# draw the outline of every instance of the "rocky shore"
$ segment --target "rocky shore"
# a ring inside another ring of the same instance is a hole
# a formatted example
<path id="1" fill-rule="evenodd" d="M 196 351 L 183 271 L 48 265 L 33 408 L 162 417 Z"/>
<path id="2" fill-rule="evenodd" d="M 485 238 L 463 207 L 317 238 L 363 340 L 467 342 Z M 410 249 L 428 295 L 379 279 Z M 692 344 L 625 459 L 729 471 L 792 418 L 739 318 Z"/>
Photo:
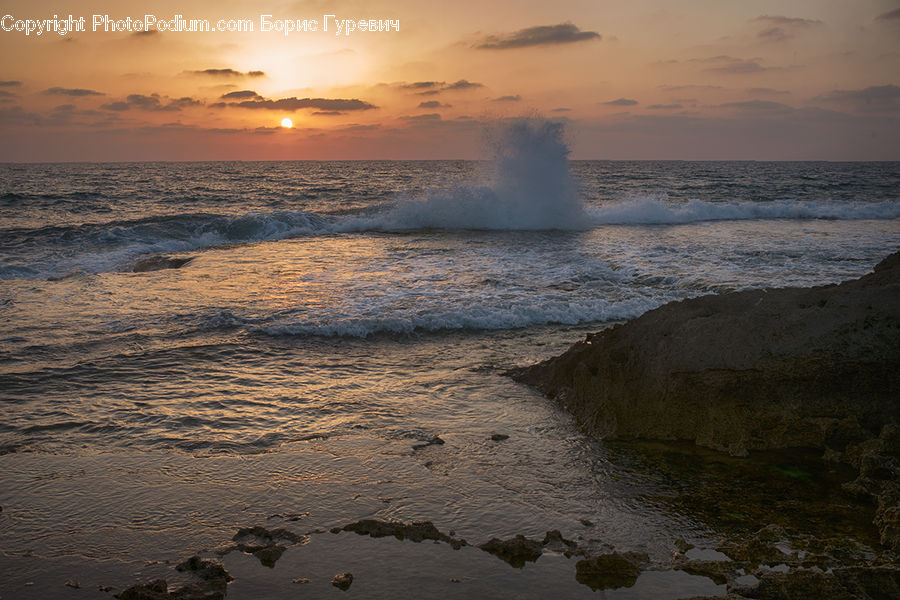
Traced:
<path id="1" fill-rule="evenodd" d="M 755 290 L 701 297 L 664 305 L 632 321 L 591 335 L 558 357 L 509 373 L 516 379 L 536 387 L 571 411 L 588 432 L 605 439 L 681 440 L 741 457 L 756 450 L 800 448 L 819 450 L 824 461 L 851 466 L 857 477 L 842 486 L 847 493 L 870 499 L 876 506 L 875 525 L 886 548 L 900 550 L 900 267 L 900 253 L 894 253 L 874 267 L 873 272 L 855 280 L 821 287 Z"/>

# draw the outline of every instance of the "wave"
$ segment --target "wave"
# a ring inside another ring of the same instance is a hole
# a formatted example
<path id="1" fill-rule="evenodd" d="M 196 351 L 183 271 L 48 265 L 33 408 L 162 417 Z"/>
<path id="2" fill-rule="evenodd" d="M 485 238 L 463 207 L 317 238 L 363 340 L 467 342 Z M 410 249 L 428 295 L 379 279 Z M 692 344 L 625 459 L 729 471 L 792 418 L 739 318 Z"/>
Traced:
<path id="1" fill-rule="evenodd" d="M 579 230 L 587 227 L 583 205 L 576 192 L 569 168 L 568 158 L 569 150 L 564 139 L 564 129 L 561 123 L 539 119 L 522 118 L 508 121 L 489 133 L 493 136 L 493 178 L 486 186 L 461 185 L 451 191 L 431 192 L 421 199 L 403 199 L 394 206 L 379 214 L 345 220 L 337 226 L 342 231 L 359 231 L 372 230 L 395 231 L 431 229 L 452 230 Z"/>
<path id="2" fill-rule="evenodd" d="M 249 332 L 273 336 L 326 337 L 354 337 L 363 338 L 383 334 L 407 336 L 422 333 L 458 330 L 478 331 L 515 329 L 547 325 L 578 325 L 631 319 L 665 302 L 666 298 L 637 297 L 617 302 L 608 302 L 594 298 L 572 299 L 568 301 L 545 299 L 518 302 L 514 305 L 499 306 L 475 306 L 463 305 L 428 311 L 397 311 L 383 315 L 361 316 L 337 316 L 321 319 L 307 319 L 243 317 L 224 311 L 204 317 L 200 322 L 203 328 L 214 329 L 242 328 Z"/>
<path id="3" fill-rule="evenodd" d="M 742 220 L 887 220 L 900 218 L 900 203 L 888 201 L 876 202 L 819 202 L 786 200 L 750 202 L 746 201 L 714 202 L 695 200 L 679 203 L 669 201 L 663 197 L 642 197 L 588 208 L 586 212 L 592 225 L 619 224 L 682 224 L 707 221 Z"/>

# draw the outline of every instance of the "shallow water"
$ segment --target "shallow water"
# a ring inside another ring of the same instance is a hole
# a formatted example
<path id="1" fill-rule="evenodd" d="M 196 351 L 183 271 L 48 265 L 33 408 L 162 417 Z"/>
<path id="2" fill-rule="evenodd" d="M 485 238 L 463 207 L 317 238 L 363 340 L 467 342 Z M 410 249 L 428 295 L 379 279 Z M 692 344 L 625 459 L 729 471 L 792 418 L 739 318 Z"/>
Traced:
<path id="1" fill-rule="evenodd" d="M 428 520 L 475 543 L 519 533 L 538 538 L 551 529 L 599 547 L 643 551 L 664 562 L 678 537 L 710 546 L 733 524 L 661 498 L 679 495 L 667 466 L 630 458 L 582 436 L 570 418 L 547 400 L 503 376 L 504 369 L 552 357 L 585 335 L 674 299 L 753 287 L 826 284 L 861 275 L 900 244 L 900 166 L 896 163 L 572 163 L 571 170 L 533 167 L 566 156 L 551 132 L 531 132 L 539 138 L 520 156 L 507 154 L 492 178 L 490 164 L 466 162 L 246 163 L 0 166 L 0 479 L 0 547 L 5 570 L 16 574 L 0 584 L 3 597 L 40 597 L 63 592 L 66 569 L 123 586 L 172 569 L 146 561 L 177 561 L 226 541 L 241 527 L 278 524 L 305 533 L 365 518 Z M 506 589 L 540 598 L 547 588 L 594 594 L 574 581 L 571 560 L 547 556 L 519 571 L 478 550 L 342 535 L 314 534 L 307 546 L 290 549 L 272 573 L 245 556 L 227 555 L 228 569 L 240 574 L 228 598 L 301 593 L 289 578 L 317 575 L 309 594 L 326 594 L 330 575 L 345 569 L 359 573 L 354 589 L 368 597 L 388 597 L 402 585 L 420 585 L 424 595 L 487 594 Z M 722 591 L 703 577 L 646 574 L 636 587 L 607 593 L 607 597 L 655 597 L 654 584 L 687 595 Z M 134 273 L 135 263 L 159 253 L 193 259 L 179 268 Z M 552 231 L 530 231 L 556 188 L 563 207 Z M 387 575 L 390 566 L 409 562 L 414 573 Z M 753 527 L 760 516 L 748 514 L 736 527 Z M 41 574 L 50 563 L 59 575 Z M 306 564 L 304 551 L 318 549 Z"/>

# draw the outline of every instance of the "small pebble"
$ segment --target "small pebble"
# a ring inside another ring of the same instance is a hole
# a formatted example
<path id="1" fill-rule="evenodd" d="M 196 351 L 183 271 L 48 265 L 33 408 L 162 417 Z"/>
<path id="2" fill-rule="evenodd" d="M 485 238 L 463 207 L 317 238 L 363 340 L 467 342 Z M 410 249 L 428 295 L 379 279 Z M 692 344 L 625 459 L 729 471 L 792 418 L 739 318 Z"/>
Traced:
<path id="1" fill-rule="evenodd" d="M 490 439 L 493 441 L 503 441 L 508 439 L 510 435 L 499 433 L 496 433 L 492 434 Z"/>
<path id="2" fill-rule="evenodd" d="M 332 585 L 342 590 L 347 590 L 351 586 L 353 579 L 353 575 L 349 571 L 344 573 L 340 573 L 335 575 L 331 581 Z"/>

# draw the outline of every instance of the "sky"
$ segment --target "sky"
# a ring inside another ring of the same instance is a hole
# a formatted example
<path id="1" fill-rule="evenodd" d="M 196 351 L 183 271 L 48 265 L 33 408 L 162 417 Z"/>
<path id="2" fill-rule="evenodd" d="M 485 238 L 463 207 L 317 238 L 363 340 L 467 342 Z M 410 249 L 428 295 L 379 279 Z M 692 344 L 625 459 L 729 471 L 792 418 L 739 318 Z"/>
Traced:
<path id="1" fill-rule="evenodd" d="M 202 160 L 483 159 L 486 124 L 524 116 L 563 120 L 574 159 L 791 160 L 900 160 L 900 0 L 601 0 L 424 2 L 408 0 L 342 1 L 73 1 L 15 0 L 0 9 L 0 162 Z M 208 21 L 212 29 L 252 25 L 252 31 L 190 31 L 190 21 Z M 83 17 L 85 31 L 67 31 L 57 22 L 72 14 L 74 24 Z M 104 31 L 104 16 L 114 23 L 130 18 L 123 31 Z M 150 14 L 170 30 L 143 25 Z M 45 20 L 41 34 L 26 30 Z"/>

